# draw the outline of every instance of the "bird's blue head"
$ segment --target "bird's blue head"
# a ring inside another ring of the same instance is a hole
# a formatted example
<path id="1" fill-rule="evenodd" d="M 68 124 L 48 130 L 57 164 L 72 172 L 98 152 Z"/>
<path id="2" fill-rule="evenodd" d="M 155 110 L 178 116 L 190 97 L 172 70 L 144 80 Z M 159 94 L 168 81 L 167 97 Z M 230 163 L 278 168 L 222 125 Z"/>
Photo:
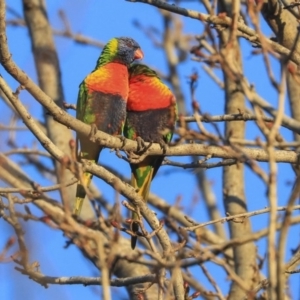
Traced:
<path id="1" fill-rule="evenodd" d="M 138 43 L 134 39 L 126 37 L 120 37 L 118 38 L 114 38 L 109 41 L 104 47 L 100 57 L 98 59 L 96 68 L 107 63 L 111 62 L 115 62 L 126 65 L 128 68 L 132 62 L 137 59 L 142 59 L 144 55 Z"/>

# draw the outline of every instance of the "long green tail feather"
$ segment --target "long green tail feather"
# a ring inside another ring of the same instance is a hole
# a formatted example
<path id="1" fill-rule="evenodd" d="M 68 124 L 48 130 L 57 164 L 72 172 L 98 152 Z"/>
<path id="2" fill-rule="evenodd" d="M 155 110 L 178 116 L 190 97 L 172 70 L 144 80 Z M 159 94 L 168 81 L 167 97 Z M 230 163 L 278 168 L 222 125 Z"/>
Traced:
<path id="1" fill-rule="evenodd" d="M 82 176 L 81 181 L 77 186 L 76 192 L 76 196 L 75 205 L 73 210 L 73 214 L 74 214 L 78 217 L 79 217 L 83 204 L 86 194 L 86 189 L 89 188 L 93 175 L 88 172 L 84 172 Z M 98 161 L 100 154 L 102 148 L 95 144 L 91 143 L 88 139 L 83 139 L 82 137 L 81 142 L 81 146 L 82 148 L 78 157 L 78 160 L 84 159 L 89 161 L 93 163 L 95 163 Z"/>
<path id="2" fill-rule="evenodd" d="M 77 186 L 76 193 L 76 199 L 74 208 L 73 213 L 77 216 L 79 216 L 82 208 L 83 202 L 85 198 L 86 194 L 86 188 L 88 188 L 90 184 L 92 178 L 92 174 L 87 172 L 85 172 L 84 174 L 83 172 L 82 185 L 80 182 Z M 94 163 L 94 160 L 93 161 Z"/>
<path id="3" fill-rule="evenodd" d="M 134 188 L 138 189 L 138 194 L 142 197 L 145 202 L 147 202 L 149 195 L 150 190 L 151 182 L 153 178 L 154 166 L 155 162 L 149 163 L 151 162 L 145 160 L 137 166 L 133 166 L 133 170 L 131 178 L 131 184 Z M 133 232 L 137 232 L 139 228 L 138 223 L 134 221 L 138 220 L 138 216 L 137 214 L 133 212 L 132 215 L 132 220 L 131 229 Z M 134 249 L 136 245 L 137 240 L 137 236 L 132 236 L 131 239 L 131 248 Z"/>

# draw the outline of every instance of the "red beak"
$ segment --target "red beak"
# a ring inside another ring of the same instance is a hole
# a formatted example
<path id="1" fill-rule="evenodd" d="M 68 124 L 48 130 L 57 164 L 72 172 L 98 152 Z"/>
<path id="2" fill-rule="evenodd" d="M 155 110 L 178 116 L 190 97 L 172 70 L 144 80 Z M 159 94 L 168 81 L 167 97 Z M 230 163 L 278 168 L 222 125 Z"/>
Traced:
<path id="1" fill-rule="evenodd" d="M 145 56 L 144 55 L 141 49 L 139 48 L 135 51 L 134 55 L 134 59 L 141 59 Z"/>

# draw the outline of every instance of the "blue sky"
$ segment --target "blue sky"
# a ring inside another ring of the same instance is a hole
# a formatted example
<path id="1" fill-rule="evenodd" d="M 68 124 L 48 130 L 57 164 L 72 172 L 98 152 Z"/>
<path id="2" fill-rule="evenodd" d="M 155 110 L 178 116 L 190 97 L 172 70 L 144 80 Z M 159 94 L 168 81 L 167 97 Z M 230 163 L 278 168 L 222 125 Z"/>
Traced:
<path id="1" fill-rule="evenodd" d="M 55 29 L 62 29 L 63 25 L 57 11 L 64 10 L 74 33 L 79 33 L 104 42 L 115 36 L 131 36 L 140 43 L 145 55 L 143 62 L 165 73 L 167 72 L 163 51 L 153 47 L 152 43 L 140 30 L 133 26 L 133 19 L 139 20 L 144 26 L 154 26 L 162 30 L 162 19 L 156 8 L 144 4 L 127 2 L 123 0 L 106 0 L 98 1 L 76 0 L 65 0 L 63 1 L 47 1 L 49 18 Z M 41 223 L 24 223 L 31 261 L 39 261 L 41 270 L 45 274 L 51 276 L 99 276 L 97 271 L 79 252 L 74 246 L 64 250 L 65 240 L 61 232 L 50 229 Z M 78 286 L 51 286 L 45 289 L 14 270 L 14 264 L 0 264 L 0 299 L 21 299 L 51 299 L 59 295 L 60 299 L 99 299 L 99 288 Z M 101 50 L 97 48 L 75 44 L 72 40 L 60 37 L 54 37 L 60 61 L 65 98 L 67 103 L 76 103 L 79 83 L 94 67 Z M 193 208 L 191 216 L 200 222 L 209 220 L 192 171 L 179 169 L 172 167 L 162 167 L 152 185 L 152 191 L 173 204 L 178 196 L 182 197 L 181 204 L 187 212 L 191 212 L 190 206 L 195 196 L 198 201 L 197 206 Z M 202 110 L 212 115 L 224 113 L 224 94 L 220 89 L 203 71 L 200 64 L 189 59 L 180 66 L 180 79 L 187 103 L 191 103 L 188 91 L 187 78 L 195 68 L 201 77 L 195 94 Z M 277 101 L 276 91 L 270 86 L 261 57 L 250 55 L 253 50 L 248 42 L 242 40 L 244 70 L 250 82 L 255 84 L 256 91 L 275 106 Z M 9 27 L 7 31 L 9 45 L 14 61 L 36 81 L 36 76 L 27 29 L 19 27 Z M 246 168 L 246 194 L 249 210 L 261 209 L 268 205 L 265 187 L 259 179 Z M 290 187 L 287 183 L 295 178 L 289 165 L 279 164 L 278 205 L 284 205 L 289 195 Z M 211 182 L 221 213 L 225 214 L 222 201 L 222 169 L 207 170 L 207 177 Z M 118 159 L 106 149 L 99 160 L 112 165 L 118 165 L 118 170 L 125 174 L 129 174 L 129 167 L 125 162 Z M 22 92 L 20 97 L 32 114 L 38 119 L 42 118 L 42 110 L 38 103 L 34 101 L 28 93 Z M 204 30 L 201 22 L 183 17 L 185 33 L 199 34 Z M 13 233 L 10 227 L 0 220 L 0 249 Z M 299 227 L 292 228 L 287 251 L 287 258 L 291 256 L 289 250 L 296 247 L 299 240 Z M 35 138 L 23 132 L 17 134 L 18 145 L 30 147 Z M 252 226 L 255 231 L 267 226 L 267 216 L 252 217 Z M 211 269 L 221 287 L 227 292 L 226 275 L 217 268 Z M 96 179 L 95 182 L 108 199 L 114 200 L 114 191 L 103 182 Z M 247 139 L 252 139 L 262 135 L 252 126 L 247 124 Z M 291 276 L 292 292 L 295 297 L 299 291 L 296 284 L 300 282 L 299 274 Z M 22 15 L 21 1 L 10 0 L 6 3 Z M 113 288 L 114 299 L 121 299 L 127 295 L 122 288 Z M 197 2 L 182 2 L 185 7 L 205 12 Z M 19 85 L 0 68 L 1 75 L 9 82 L 14 90 Z M 263 241 L 258 243 L 258 253 L 264 256 L 266 243 Z M 277 79 L 279 76 L 279 69 L 276 62 L 272 61 L 273 70 Z M 26 170 L 36 181 L 36 171 L 26 166 Z M 11 115 L 5 113 L 0 123 L 8 122 Z M 290 141 L 292 136 L 288 131 L 281 131 L 285 138 Z M 195 271 L 203 283 L 207 282 L 199 271 Z M 40 185 L 51 185 L 51 181 L 41 180 Z M 0 140 L 7 138 L 6 133 L 0 132 Z M 0 109 L 7 111 L 5 105 L 0 101 Z M 264 25 L 264 32 L 269 35 L 271 31 Z M 189 159 L 171 158 L 175 160 L 189 161 Z M 0 151 L 7 149 L 4 145 L 0 145 Z M 260 164 L 264 169 L 268 169 L 267 164 Z M 15 156 L 16 161 L 23 161 L 20 157 Z M 9 20 L 14 17 L 8 13 Z M 162 176 L 167 170 L 169 175 Z M 190 104 L 186 105 L 190 113 Z M 41 213 L 33 208 L 33 212 Z"/>

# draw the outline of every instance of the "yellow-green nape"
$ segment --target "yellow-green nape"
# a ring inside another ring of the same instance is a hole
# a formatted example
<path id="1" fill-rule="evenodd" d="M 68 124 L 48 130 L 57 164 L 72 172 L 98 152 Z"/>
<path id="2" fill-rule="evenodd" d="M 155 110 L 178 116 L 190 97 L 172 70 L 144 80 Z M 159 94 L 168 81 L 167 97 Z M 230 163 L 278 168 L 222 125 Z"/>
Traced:
<path id="1" fill-rule="evenodd" d="M 107 47 L 108 52 L 112 55 L 114 56 L 117 53 L 118 49 L 118 39 L 116 38 L 111 39 L 108 43 L 107 43 L 105 47 Z"/>
<path id="2" fill-rule="evenodd" d="M 100 66 L 104 65 L 108 63 L 112 60 L 112 58 L 116 56 L 118 51 L 118 39 L 116 38 L 112 38 L 104 47 L 99 58 L 98 58 L 95 69 L 96 69 Z"/>

